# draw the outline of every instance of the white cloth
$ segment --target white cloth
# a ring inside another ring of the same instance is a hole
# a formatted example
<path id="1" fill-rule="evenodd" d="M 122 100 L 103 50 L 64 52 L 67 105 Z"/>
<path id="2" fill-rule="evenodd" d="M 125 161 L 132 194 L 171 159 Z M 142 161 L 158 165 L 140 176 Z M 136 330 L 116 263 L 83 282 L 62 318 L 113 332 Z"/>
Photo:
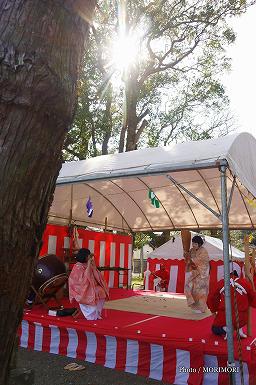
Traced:
<path id="1" fill-rule="evenodd" d="M 84 316 L 87 320 L 94 320 L 101 319 L 101 313 L 104 305 L 105 299 L 100 299 L 102 300 L 99 300 L 96 306 L 87 305 L 83 304 L 79 304 L 81 310 Z"/>

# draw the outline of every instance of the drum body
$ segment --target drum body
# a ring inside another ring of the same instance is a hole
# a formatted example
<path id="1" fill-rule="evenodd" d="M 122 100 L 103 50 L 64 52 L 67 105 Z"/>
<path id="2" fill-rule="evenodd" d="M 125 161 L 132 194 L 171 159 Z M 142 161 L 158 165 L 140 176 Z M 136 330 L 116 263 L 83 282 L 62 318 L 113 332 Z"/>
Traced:
<path id="1" fill-rule="evenodd" d="M 65 265 L 57 256 L 53 254 L 49 254 L 39 259 L 36 266 L 32 283 L 33 287 L 37 290 L 44 284 L 48 281 L 57 276 L 61 274 L 65 274 L 66 273 L 66 269 Z"/>

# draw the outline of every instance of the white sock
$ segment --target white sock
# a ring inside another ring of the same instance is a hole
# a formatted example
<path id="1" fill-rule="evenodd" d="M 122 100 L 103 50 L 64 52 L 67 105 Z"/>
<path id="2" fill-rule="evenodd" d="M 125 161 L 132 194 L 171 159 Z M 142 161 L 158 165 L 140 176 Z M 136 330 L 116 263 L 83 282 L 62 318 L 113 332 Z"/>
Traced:
<path id="1" fill-rule="evenodd" d="M 202 314 L 202 311 L 198 309 L 192 309 L 192 312 L 198 314 Z"/>

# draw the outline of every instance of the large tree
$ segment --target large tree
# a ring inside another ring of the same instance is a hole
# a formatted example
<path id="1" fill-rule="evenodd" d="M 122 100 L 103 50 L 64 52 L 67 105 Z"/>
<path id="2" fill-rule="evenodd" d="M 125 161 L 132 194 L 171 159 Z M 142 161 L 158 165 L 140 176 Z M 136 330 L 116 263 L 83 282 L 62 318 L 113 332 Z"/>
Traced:
<path id="1" fill-rule="evenodd" d="M 115 1 L 99 0 L 100 11 L 97 15 L 94 32 L 91 36 L 89 49 L 86 55 L 86 68 L 82 73 L 81 102 L 73 129 L 70 131 L 66 147 L 72 155 L 72 149 L 82 149 L 85 142 L 78 138 L 78 132 L 86 132 L 86 141 L 91 155 L 106 153 L 108 143 L 110 151 L 128 151 L 138 147 L 167 144 L 172 140 L 197 139 L 226 134 L 233 125 L 228 109 L 228 100 L 225 94 L 225 90 L 220 81 L 222 74 L 230 68 L 230 60 L 226 57 L 225 48 L 235 40 L 235 34 L 229 26 L 229 17 L 238 16 L 255 0 L 215 0 L 194 0 L 121 0 Z M 85 157 L 85 151 L 78 156 Z"/>
<path id="2" fill-rule="evenodd" d="M 144 129 L 148 123 L 146 117 L 150 115 L 149 103 L 145 103 L 145 94 L 151 82 L 157 83 L 152 92 L 158 91 L 158 96 L 160 100 L 169 94 L 171 101 L 167 100 L 167 114 L 162 114 L 172 117 L 175 104 L 173 97 L 181 100 L 180 105 L 190 109 L 191 103 L 214 103 L 217 97 L 223 96 L 222 88 L 216 75 L 227 67 L 227 62 L 224 53 L 224 46 L 234 41 L 234 34 L 227 24 L 228 17 L 241 14 L 246 8 L 249 2 L 238 0 L 225 0 L 212 2 L 208 0 L 188 1 L 180 0 L 132 1 L 126 0 L 126 12 L 127 18 L 126 23 L 128 31 L 139 29 L 145 33 L 141 34 L 140 46 L 145 48 L 145 56 L 126 69 L 124 78 L 125 84 L 125 104 L 126 118 L 121 135 L 126 134 L 126 152 L 136 148 Z M 183 88 L 179 87 L 179 93 L 174 93 L 177 82 L 184 83 Z M 149 25 L 147 31 L 141 26 L 149 19 Z M 162 92 L 163 88 L 168 88 L 168 94 Z M 121 142 L 119 151 L 123 151 L 123 143 Z M 147 97 L 151 99 L 152 91 Z M 168 131 L 172 131 L 173 127 L 171 125 Z M 193 94 L 189 89 L 194 90 Z M 183 112 L 181 107 L 181 117 Z"/>
<path id="3" fill-rule="evenodd" d="M 61 153 L 64 139 L 73 117 L 76 99 L 76 86 L 80 62 L 83 56 L 84 44 L 94 7 L 94 0 L 16 0 L 10 1 L 0 0 L 0 181 L 0 327 L 0 385 L 6 385 L 8 381 L 8 366 L 16 330 L 22 318 L 24 301 L 30 284 L 34 263 L 40 249 L 42 234 L 45 228 L 49 207 L 52 200 L 56 179 L 62 163 Z"/>

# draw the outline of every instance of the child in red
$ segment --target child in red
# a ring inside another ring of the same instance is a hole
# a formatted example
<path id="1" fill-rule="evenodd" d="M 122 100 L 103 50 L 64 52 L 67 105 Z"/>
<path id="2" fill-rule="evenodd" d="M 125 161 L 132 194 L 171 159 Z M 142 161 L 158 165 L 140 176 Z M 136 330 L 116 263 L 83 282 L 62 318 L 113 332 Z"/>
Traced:
<path id="1" fill-rule="evenodd" d="M 235 311 L 235 307 L 234 302 L 236 297 L 239 319 L 239 333 L 242 338 L 248 337 L 243 333 L 242 327 L 246 325 L 248 320 L 248 308 L 251 306 L 256 308 L 256 292 L 254 292 L 252 286 L 247 280 L 243 278 L 239 278 L 235 269 L 230 275 L 231 302 L 232 310 L 232 314 L 233 326 L 236 330 L 237 326 Z M 212 327 L 212 332 L 217 335 L 226 335 L 225 301 L 224 292 L 224 279 L 218 282 L 216 287 L 209 293 L 207 301 L 207 305 L 211 312 L 216 314 Z"/>
<path id="2" fill-rule="evenodd" d="M 161 264 L 160 266 L 160 270 L 158 270 L 151 274 L 155 277 L 157 277 L 161 279 L 159 283 L 158 284 L 160 288 L 161 291 L 168 291 L 169 282 L 170 278 L 170 274 L 169 273 L 166 269 L 164 264 Z"/>

